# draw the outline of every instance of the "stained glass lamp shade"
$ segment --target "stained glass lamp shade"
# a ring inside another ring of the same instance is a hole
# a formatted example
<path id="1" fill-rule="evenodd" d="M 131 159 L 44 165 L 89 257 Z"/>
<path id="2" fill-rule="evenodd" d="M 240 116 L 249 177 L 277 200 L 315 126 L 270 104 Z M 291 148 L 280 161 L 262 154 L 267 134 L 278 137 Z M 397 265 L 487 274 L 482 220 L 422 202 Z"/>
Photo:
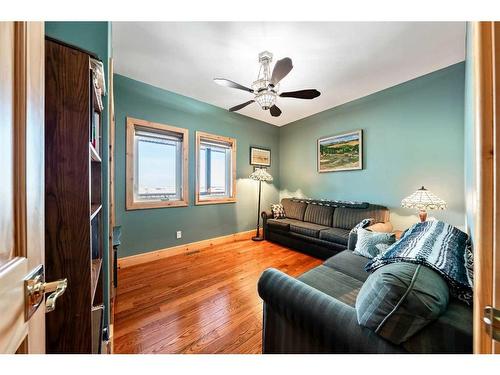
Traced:
<path id="1" fill-rule="evenodd" d="M 249 176 L 250 178 L 251 179 L 259 181 L 272 181 L 273 179 L 273 177 L 263 168 L 256 168 L 254 172 Z"/>
<path id="2" fill-rule="evenodd" d="M 261 188 L 262 182 L 269 182 L 273 180 L 273 177 L 267 172 L 265 168 L 256 168 L 252 174 L 249 177 L 254 180 L 259 181 L 259 187 L 258 204 L 257 221 L 256 236 L 252 237 L 252 240 L 257 241 L 262 241 L 264 238 L 260 236 L 260 218 L 261 192 Z"/>
<path id="3" fill-rule="evenodd" d="M 422 222 L 426 220 L 427 216 L 426 210 L 443 210 L 447 208 L 447 205 L 445 201 L 435 195 L 424 187 L 422 186 L 421 188 L 411 195 L 403 199 L 401 203 L 402 207 L 407 208 L 415 208 L 419 210 L 419 217 Z"/>

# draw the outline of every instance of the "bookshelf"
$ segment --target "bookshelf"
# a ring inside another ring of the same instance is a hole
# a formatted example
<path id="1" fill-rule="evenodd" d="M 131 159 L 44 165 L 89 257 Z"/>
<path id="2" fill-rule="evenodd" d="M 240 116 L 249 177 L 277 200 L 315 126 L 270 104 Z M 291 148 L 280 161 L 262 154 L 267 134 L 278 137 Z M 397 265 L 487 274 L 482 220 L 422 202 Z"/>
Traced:
<path id="1" fill-rule="evenodd" d="M 95 86 L 96 68 L 93 60 L 97 57 L 88 52 L 50 38 L 45 39 L 45 125 L 46 129 L 45 144 L 45 165 L 46 275 L 46 279 L 68 278 L 68 290 L 58 301 L 58 309 L 46 315 L 46 353 L 100 353 L 103 339 L 103 302 L 104 281 L 103 276 L 102 157 L 102 98 Z"/>

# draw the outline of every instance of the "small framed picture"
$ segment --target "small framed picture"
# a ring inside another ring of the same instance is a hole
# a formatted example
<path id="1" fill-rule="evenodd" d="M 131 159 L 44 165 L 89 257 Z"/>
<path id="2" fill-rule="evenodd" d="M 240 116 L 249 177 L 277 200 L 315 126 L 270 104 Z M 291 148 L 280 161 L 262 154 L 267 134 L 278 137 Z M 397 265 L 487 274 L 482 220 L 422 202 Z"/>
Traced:
<path id="1" fill-rule="evenodd" d="M 355 170 L 359 170 L 363 168 L 362 161 L 363 163 L 362 130 L 357 130 L 352 132 L 336 135 L 319 139 L 317 150 L 318 172 L 329 172 Z"/>
<path id="2" fill-rule="evenodd" d="M 250 150 L 250 164 L 256 166 L 262 166 L 269 167 L 271 164 L 271 151 L 272 150 L 258 147 L 252 147 L 251 145 Z"/>

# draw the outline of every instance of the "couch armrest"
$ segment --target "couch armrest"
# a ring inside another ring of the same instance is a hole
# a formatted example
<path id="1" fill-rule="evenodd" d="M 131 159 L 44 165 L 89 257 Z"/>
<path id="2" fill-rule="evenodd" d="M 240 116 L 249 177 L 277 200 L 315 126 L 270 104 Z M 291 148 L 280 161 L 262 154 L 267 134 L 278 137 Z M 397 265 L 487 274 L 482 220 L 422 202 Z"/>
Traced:
<path id="1" fill-rule="evenodd" d="M 386 223 L 379 222 L 381 223 L 376 223 L 366 228 L 367 229 L 376 232 L 384 232 L 388 233 L 392 232 L 393 228 L 393 226 L 391 222 L 384 222 Z"/>
<path id="2" fill-rule="evenodd" d="M 327 352 L 350 353 L 398 352 L 402 349 L 397 347 L 382 339 L 372 331 L 359 325 L 357 321 L 356 312 L 354 308 L 310 286 L 275 269 L 266 269 L 258 281 L 258 293 L 272 311 L 288 321 L 292 328 L 286 328 L 301 332 L 305 332 L 311 341 L 320 342 Z M 277 332 L 280 327 L 269 327 L 265 318 L 264 323 L 264 352 L 285 352 L 290 349 L 279 347 L 280 340 L 274 340 L 275 336 L 280 335 L 295 336 L 285 332 Z M 298 340 L 297 345 L 298 351 L 309 352 L 304 348 L 302 340 Z M 269 331 L 274 336 L 265 338 Z M 287 342 L 288 348 L 294 344 Z"/>
<path id="3" fill-rule="evenodd" d="M 267 220 L 274 217 L 273 216 L 272 211 L 262 211 L 261 214 L 262 221 L 263 235 L 264 239 L 267 239 L 268 235 L 268 229 Z"/>
<path id="4" fill-rule="evenodd" d="M 263 211 L 261 212 L 261 216 L 263 220 L 264 223 L 267 219 L 273 218 L 273 216 L 272 211 Z"/>

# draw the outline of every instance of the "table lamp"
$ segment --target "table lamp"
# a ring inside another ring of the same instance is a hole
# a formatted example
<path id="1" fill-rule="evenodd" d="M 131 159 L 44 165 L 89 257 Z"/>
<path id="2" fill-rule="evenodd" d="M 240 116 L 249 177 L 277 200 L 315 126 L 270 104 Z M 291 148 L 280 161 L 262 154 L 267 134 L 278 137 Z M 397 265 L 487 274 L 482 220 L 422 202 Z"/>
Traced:
<path id="1" fill-rule="evenodd" d="M 260 216 L 261 194 L 261 187 L 262 181 L 272 181 L 273 177 L 267 172 L 265 168 L 256 168 L 253 173 L 249 177 L 251 179 L 259 181 L 258 205 L 257 218 L 257 223 L 256 236 L 252 237 L 252 240 L 257 241 L 261 241 L 264 239 L 260 235 Z"/>
<path id="2" fill-rule="evenodd" d="M 419 217 L 421 222 L 425 222 L 427 218 L 427 214 L 426 210 L 443 210 L 447 208 L 446 202 L 438 197 L 428 190 L 423 186 L 411 195 L 403 199 L 401 203 L 402 207 L 407 208 L 417 208 L 419 211 Z"/>

